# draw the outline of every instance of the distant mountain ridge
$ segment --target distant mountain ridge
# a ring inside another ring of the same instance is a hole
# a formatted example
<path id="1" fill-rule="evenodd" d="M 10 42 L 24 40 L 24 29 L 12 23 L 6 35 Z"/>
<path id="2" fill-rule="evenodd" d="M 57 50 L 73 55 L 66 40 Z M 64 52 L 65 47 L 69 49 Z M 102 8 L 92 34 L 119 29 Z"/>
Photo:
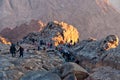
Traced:
<path id="1" fill-rule="evenodd" d="M 31 20 L 30 23 L 24 23 L 19 26 L 16 27 L 12 29 L 8 28 L 3 29 L 0 34 L 2 34 L 0 35 L 8 39 L 12 42 L 16 42 L 22 39 L 23 37 L 32 32 L 38 32 L 42 27 L 40 23 L 39 22 L 41 21 L 37 20 Z"/>

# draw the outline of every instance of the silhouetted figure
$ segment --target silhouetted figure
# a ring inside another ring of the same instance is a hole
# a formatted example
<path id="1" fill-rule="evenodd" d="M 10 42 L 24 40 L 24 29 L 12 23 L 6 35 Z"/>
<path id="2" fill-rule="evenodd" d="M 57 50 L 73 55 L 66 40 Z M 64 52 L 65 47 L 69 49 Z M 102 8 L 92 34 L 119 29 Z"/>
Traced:
<path id="1" fill-rule="evenodd" d="M 19 56 L 19 57 L 23 57 L 24 48 L 20 46 L 19 50 L 18 50 L 20 55 Z"/>
<path id="2" fill-rule="evenodd" d="M 53 44 L 49 42 L 47 45 L 48 48 L 52 48 L 53 46 Z"/>
<path id="3" fill-rule="evenodd" d="M 54 47 L 53 46 L 52 42 L 51 44 L 50 42 L 50 48 Z"/>
<path id="4" fill-rule="evenodd" d="M 40 45 L 44 45 L 44 41 L 42 40 L 40 40 Z"/>
<path id="5" fill-rule="evenodd" d="M 38 51 L 41 50 L 40 45 L 38 45 Z"/>
<path id="6" fill-rule="evenodd" d="M 47 43 L 47 47 L 50 48 L 50 43 Z"/>
<path id="7" fill-rule="evenodd" d="M 16 49 L 14 44 L 11 44 L 10 48 L 10 52 L 12 55 L 12 57 L 15 57 L 16 55 Z"/>
<path id="8" fill-rule="evenodd" d="M 30 39 L 33 44 L 35 43 L 35 39 Z"/>

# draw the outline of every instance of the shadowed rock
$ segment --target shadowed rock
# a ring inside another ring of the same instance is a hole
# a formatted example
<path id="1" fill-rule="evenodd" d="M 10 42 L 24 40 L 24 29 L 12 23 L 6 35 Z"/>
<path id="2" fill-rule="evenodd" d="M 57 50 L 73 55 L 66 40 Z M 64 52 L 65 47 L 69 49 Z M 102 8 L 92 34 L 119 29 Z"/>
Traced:
<path id="1" fill-rule="evenodd" d="M 89 76 L 88 72 L 80 66 L 78 64 L 70 62 L 64 64 L 63 65 L 58 67 L 51 72 L 58 74 L 62 79 L 67 80 L 71 78 L 71 80 L 77 80 L 75 79 L 79 80 L 83 80 Z"/>
<path id="2" fill-rule="evenodd" d="M 93 80 L 119 80 L 120 78 L 120 71 L 112 68 L 110 67 L 102 67 L 94 69 L 92 74 L 89 76 L 93 78 Z M 88 78 L 88 80 L 89 80 L 89 79 Z"/>

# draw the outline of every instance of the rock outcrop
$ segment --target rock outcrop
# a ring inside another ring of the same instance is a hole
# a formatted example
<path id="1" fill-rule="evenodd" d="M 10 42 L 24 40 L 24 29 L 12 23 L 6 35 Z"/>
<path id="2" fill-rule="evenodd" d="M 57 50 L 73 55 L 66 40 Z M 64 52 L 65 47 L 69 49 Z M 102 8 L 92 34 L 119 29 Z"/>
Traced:
<path id="1" fill-rule="evenodd" d="M 100 46 L 101 46 L 101 49 L 106 50 L 113 49 L 111 48 L 116 48 L 119 44 L 119 40 L 118 36 L 114 35 L 110 35 L 106 37 L 105 40 L 103 40 Z"/>
<path id="2" fill-rule="evenodd" d="M 120 64 L 119 60 L 120 62 L 120 58 L 119 54 L 120 50 L 119 40 L 117 36 L 115 35 L 111 35 L 107 36 L 105 39 L 99 40 L 84 40 L 79 43 L 79 45 L 77 44 L 75 48 L 74 46 L 74 50 L 76 51 L 73 51 L 77 53 L 75 54 L 74 54 L 79 61 L 79 64 L 85 68 L 87 70 L 91 72 L 92 70 L 93 69 L 97 67 L 98 69 L 101 66 L 108 66 L 115 69 L 119 71 Z M 110 78 L 111 80 L 113 79 L 111 78 Z M 101 78 L 100 80 L 102 80 Z"/>
<path id="3" fill-rule="evenodd" d="M 44 40 L 44 42 L 51 43 L 52 43 L 56 46 L 61 45 L 59 44 L 64 44 L 71 43 L 71 45 L 72 45 L 78 42 L 79 38 L 79 34 L 76 28 L 75 27 L 64 22 L 59 22 L 55 21 L 53 22 L 49 22 L 40 32 L 36 32 L 28 34 L 27 36 L 23 38 L 23 42 L 28 43 L 33 43 L 33 41 L 39 43 L 40 40 Z"/>

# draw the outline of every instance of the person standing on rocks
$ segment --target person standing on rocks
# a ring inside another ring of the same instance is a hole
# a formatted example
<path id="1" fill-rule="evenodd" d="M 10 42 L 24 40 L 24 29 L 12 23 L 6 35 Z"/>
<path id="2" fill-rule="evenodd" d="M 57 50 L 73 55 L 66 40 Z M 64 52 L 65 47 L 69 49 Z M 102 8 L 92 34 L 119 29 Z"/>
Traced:
<path id="1" fill-rule="evenodd" d="M 12 57 L 15 57 L 16 55 L 16 49 L 14 44 L 12 43 L 10 47 L 10 52 L 12 55 Z"/>
<path id="2" fill-rule="evenodd" d="M 20 46 L 18 50 L 20 55 L 19 56 L 19 57 L 23 57 L 24 49 L 24 48 Z"/>

